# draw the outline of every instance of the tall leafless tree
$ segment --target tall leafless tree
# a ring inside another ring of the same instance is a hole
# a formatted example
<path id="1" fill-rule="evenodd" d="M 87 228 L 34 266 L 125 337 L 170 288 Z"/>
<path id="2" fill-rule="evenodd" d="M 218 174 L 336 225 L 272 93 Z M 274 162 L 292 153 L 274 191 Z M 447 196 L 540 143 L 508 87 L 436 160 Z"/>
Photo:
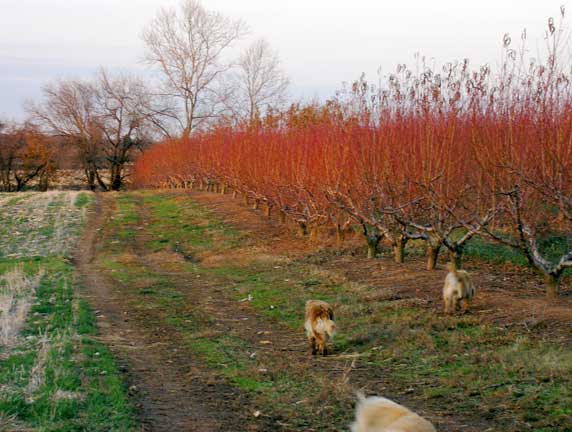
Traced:
<path id="1" fill-rule="evenodd" d="M 239 99 L 241 111 L 246 111 L 244 116 L 251 121 L 271 107 L 280 107 L 286 100 L 289 79 L 280 67 L 280 62 L 277 54 L 265 39 L 259 39 L 252 44 L 241 56 L 238 63 L 239 69 L 238 76 L 240 93 Z"/>
<path id="2" fill-rule="evenodd" d="M 32 102 L 28 104 L 27 109 L 31 116 L 33 121 L 39 124 L 49 133 L 65 137 L 70 144 L 78 148 L 78 154 L 85 173 L 88 185 L 91 190 L 95 190 L 99 155 L 98 152 L 99 132 L 96 126 L 95 88 L 92 82 L 70 79 L 46 84 L 43 88 L 43 100 L 38 104 Z"/>
<path id="3" fill-rule="evenodd" d="M 170 116 L 176 122 L 183 136 L 188 137 L 193 130 L 217 116 L 227 106 L 223 102 L 227 94 L 226 89 L 221 88 L 222 77 L 231 67 L 231 63 L 225 60 L 225 54 L 232 44 L 246 34 L 246 26 L 242 21 L 229 19 L 217 12 L 209 11 L 197 0 L 183 0 L 179 9 L 162 9 L 144 31 L 142 37 L 147 49 L 145 56 L 147 63 L 158 67 L 163 77 L 163 94 L 178 101 L 179 111 Z"/>

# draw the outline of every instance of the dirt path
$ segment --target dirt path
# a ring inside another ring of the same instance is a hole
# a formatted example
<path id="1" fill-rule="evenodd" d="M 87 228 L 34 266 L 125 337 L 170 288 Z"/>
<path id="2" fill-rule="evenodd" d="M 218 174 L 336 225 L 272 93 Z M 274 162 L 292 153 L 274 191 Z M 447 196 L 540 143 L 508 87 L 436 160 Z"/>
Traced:
<path id="1" fill-rule="evenodd" d="M 98 323 L 101 333 L 100 339 L 110 347 L 125 370 L 127 382 L 130 386 L 130 392 L 138 408 L 142 431 L 209 431 L 240 431 L 259 430 L 262 422 L 252 420 L 252 410 L 246 397 L 215 374 L 195 362 L 190 354 L 181 349 L 177 334 L 168 328 L 153 328 L 143 325 L 147 317 L 131 313 L 119 286 L 111 281 L 95 264 L 96 254 L 101 240 L 100 229 L 111 214 L 112 197 L 97 195 L 95 209 L 74 258 L 84 282 L 85 295 L 97 311 Z M 179 281 L 188 285 L 188 280 Z M 202 292 L 195 292 L 201 297 Z"/>

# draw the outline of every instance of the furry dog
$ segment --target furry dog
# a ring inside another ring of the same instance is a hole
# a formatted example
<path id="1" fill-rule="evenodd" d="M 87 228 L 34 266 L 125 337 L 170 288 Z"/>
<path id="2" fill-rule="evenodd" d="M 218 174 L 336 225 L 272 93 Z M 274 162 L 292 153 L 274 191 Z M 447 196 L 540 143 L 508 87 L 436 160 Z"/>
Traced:
<path id="1" fill-rule="evenodd" d="M 305 308 L 305 323 L 304 327 L 311 347 L 312 354 L 317 354 L 326 355 L 326 342 L 334 337 L 336 330 L 336 326 L 334 320 L 333 308 L 326 302 L 318 300 L 307 300 Z"/>
<path id="2" fill-rule="evenodd" d="M 356 409 L 356 420 L 351 426 L 351 432 L 436 432 L 434 426 L 429 422 L 407 408 L 383 397 L 371 397 L 365 398 L 363 394 L 358 394 L 358 403 Z"/>
<path id="3" fill-rule="evenodd" d="M 463 302 L 462 309 L 464 313 L 469 309 L 469 304 L 476 292 L 475 288 L 468 273 L 463 270 L 457 270 L 453 263 L 448 263 L 447 268 L 449 272 L 446 277 L 443 289 L 443 297 L 445 313 L 455 313 L 459 299 Z"/>

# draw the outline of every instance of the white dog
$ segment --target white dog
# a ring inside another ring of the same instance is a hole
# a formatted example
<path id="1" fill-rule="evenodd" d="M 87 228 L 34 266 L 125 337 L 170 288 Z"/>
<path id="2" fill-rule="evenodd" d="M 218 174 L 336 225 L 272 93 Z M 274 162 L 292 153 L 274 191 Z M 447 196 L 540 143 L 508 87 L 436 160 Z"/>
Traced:
<path id="1" fill-rule="evenodd" d="M 358 394 L 358 403 L 356 409 L 356 420 L 351 426 L 351 432 L 437 432 L 432 424 L 407 408 L 383 397 L 371 397 L 365 398 L 363 394 Z"/>

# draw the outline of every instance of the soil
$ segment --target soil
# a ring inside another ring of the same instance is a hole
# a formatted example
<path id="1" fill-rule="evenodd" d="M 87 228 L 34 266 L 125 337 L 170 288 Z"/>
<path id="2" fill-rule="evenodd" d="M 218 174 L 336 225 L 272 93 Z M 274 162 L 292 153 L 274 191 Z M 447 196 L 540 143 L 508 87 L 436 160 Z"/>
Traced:
<path id="1" fill-rule="evenodd" d="M 200 362 L 180 342 L 180 336 L 176 330 L 168 327 L 155 328 L 145 314 L 133 312 L 130 308 L 130 298 L 121 292 L 121 287 L 95 266 L 96 254 L 101 242 L 100 229 L 113 211 L 113 199 L 111 195 L 98 194 L 94 210 L 75 257 L 79 271 L 84 280 L 85 294 L 97 311 L 101 340 L 109 346 L 122 366 L 144 431 L 289 431 L 288 419 L 269 416 L 245 394 L 229 384 L 221 375 Z M 239 303 L 223 295 L 217 280 L 191 278 L 188 274 L 174 272 L 169 264 L 173 257 L 168 254 L 152 254 L 143 248 L 148 217 L 142 208 L 140 232 L 129 246 L 141 265 L 160 275 L 185 292 L 185 302 L 204 311 L 215 320 L 214 332 L 233 332 L 258 347 L 256 354 L 261 362 L 267 362 L 269 369 L 292 371 L 306 370 L 313 374 L 323 374 L 327 379 L 342 381 L 348 375 L 353 388 L 382 387 L 383 371 L 354 367 L 345 359 L 328 358 L 326 367 L 323 359 L 309 357 L 304 335 L 258 316 L 247 302 Z M 427 307 L 441 309 L 439 297 L 445 270 L 426 271 L 421 258 L 408 258 L 405 264 L 395 265 L 388 256 L 371 261 L 351 253 L 362 243 L 358 237 L 348 240 L 346 253 L 338 255 L 322 251 L 333 242 L 325 238 L 311 244 L 305 239 L 294 238 L 294 228 L 264 216 L 262 210 L 253 210 L 227 195 L 192 193 L 192 199 L 209 208 L 228 224 L 246 233 L 255 245 L 263 245 L 275 255 L 297 258 L 309 257 L 321 267 L 342 272 L 351 280 L 382 289 L 392 288 L 393 298 Z M 546 333 L 569 340 L 569 325 L 572 321 L 572 300 L 568 280 L 563 287 L 564 295 L 560 303 L 549 303 L 544 299 L 539 278 L 520 268 L 505 269 L 470 260 L 465 266 L 478 282 L 478 295 L 471 313 L 479 314 L 498 325 L 546 328 Z M 435 423 L 440 431 L 482 431 L 492 427 L 483 421 L 452 418 L 445 413 L 427 413 L 407 396 L 399 395 L 398 400 L 415 409 Z M 259 410 L 264 413 L 257 417 L 252 414 Z"/>

